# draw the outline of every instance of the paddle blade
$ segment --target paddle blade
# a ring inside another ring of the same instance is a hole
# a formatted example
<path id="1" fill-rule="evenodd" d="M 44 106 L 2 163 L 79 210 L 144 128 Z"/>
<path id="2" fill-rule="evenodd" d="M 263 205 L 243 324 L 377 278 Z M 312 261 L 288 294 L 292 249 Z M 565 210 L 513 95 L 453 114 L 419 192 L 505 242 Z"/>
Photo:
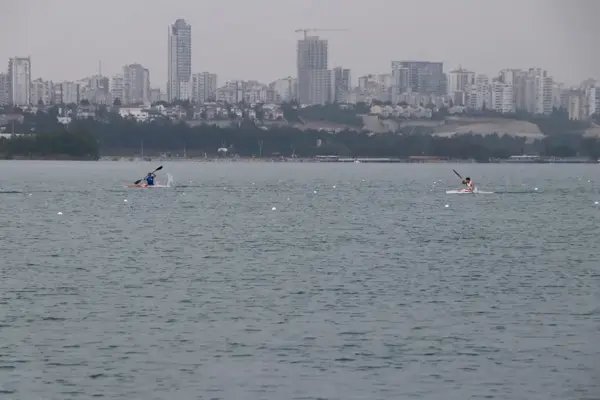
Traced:
<path id="1" fill-rule="evenodd" d="M 453 171 L 462 181 L 463 178 L 462 177 L 457 171 L 453 169 Z"/>
<path id="2" fill-rule="evenodd" d="M 161 170 L 163 167 L 164 166 L 160 166 L 156 169 L 155 170 L 154 172 Z"/>
<path id="3" fill-rule="evenodd" d="M 143 180 L 138 180 L 134 182 L 134 185 L 140 184 L 139 183 Z"/>

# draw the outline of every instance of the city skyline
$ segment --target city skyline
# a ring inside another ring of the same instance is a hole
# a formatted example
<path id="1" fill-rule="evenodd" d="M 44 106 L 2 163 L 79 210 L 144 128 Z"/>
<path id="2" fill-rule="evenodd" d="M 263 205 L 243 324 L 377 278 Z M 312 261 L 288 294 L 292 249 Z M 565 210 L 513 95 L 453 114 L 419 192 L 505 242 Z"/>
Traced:
<path id="1" fill-rule="evenodd" d="M 236 79 L 269 82 L 287 76 L 295 76 L 297 67 L 295 45 L 302 35 L 294 30 L 310 27 L 347 28 L 347 31 L 320 34 L 329 44 L 329 69 L 339 66 L 352 69 L 353 85 L 360 75 L 388 72 L 391 60 L 420 60 L 443 61 L 447 71 L 462 65 L 471 70 L 492 76 L 504 68 L 542 67 L 551 71 L 556 80 L 572 85 L 589 77 L 600 78 L 600 56 L 592 51 L 595 26 L 592 17 L 600 8 L 596 3 L 583 1 L 565 2 L 532 0 L 524 3 L 508 0 L 484 6 L 472 0 L 457 0 L 451 5 L 441 2 L 425 5 L 381 0 L 368 13 L 357 3 L 332 0 L 318 3 L 310 1 L 285 5 L 271 0 L 262 0 L 250 7 L 232 0 L 200 7 L 189 1 L 180 0 L 150 8 L 135 0 L 125 3 L 108 0 L 99 3 L 95 19 L 111 29 L 91 29 L 84 4 L 68 0 L 58 0 L 50 7 L 38 2 L 24 0 L 4 7 L 0 20 L 0 58 L 32 57 L 32 80 L 41 77 L 54 81 L 77 80 L 94 73 L 101 59 L 104 75 L 113 76 L 120 72 L 123 65 L 140 64 L 151 71 L 152 86 L 166 89 L 168 39 L 163 29 L 182 17 L 192 26 L 192 73 L 210 71 L 218 74 L 221 82 Z M 505 22 L 498 33 L 489 26 L 490 21 Z M 409 23 L 401 24 L 395 16 L 402 14 Z M 72 31 L 85 32 L 85 35 L 72 35 Z M 42 41 L 36 29 L 44 33 Z M 120 12 L 114 13 L 116 3 Z"/>

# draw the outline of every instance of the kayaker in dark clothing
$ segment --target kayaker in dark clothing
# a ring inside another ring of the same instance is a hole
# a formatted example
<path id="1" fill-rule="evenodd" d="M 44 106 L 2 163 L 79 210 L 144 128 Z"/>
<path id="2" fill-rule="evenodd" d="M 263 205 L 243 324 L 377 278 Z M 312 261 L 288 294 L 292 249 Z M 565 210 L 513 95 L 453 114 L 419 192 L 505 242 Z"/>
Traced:
<path id="1" fill-rule="evenodd" d="M 154 173 L 148 173 L 148 174 L 145 179 L 147 185 L 150 186 L 154 186 L 154 180 L 156 176 Z"/>

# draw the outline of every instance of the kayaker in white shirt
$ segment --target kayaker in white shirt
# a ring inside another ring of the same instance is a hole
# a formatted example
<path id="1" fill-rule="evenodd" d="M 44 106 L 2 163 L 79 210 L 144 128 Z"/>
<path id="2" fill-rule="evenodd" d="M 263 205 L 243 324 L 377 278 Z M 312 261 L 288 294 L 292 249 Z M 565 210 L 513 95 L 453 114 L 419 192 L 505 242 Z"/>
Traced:
<path id="1" fill-rule="evenodd" d="M 475 188 L 474 185 L 473 181 L 468 177 L 467 177 L 462 181 L 462 185 L 463 184 L 467 186 L 467 190 L 474 191 Z"/>

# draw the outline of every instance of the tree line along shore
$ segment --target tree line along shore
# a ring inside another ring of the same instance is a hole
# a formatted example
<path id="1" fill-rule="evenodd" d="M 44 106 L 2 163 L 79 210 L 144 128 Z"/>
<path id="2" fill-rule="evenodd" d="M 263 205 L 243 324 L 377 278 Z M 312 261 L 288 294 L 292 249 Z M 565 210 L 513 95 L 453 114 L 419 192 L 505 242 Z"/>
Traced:
<path id="1" fill-rule="evenodd" d="M 223 127 L 206 124 L 191 126 L 183 121 L 173 121 L 168 119 L 139 122 L 106 110 L 101 118 L 74 119 L 68 124 L 61 124 L 56 117 L 56 107 L 35 113 L 24 113 L 23 117 L 6 129 L 0 141 L 0 157 L 7 159 L 62 159 L 95 160 L 103 156 L 119 155 L 126 156 L 157 156 L 163 154 L 185 155 L 189 157 L 257 157 L 312 158 L 317 156 L 334 155 L 342 157 L 382 157 L 405 158 L 413 156 L 432 156 L 450 159 L 472 159 L 483 162 L 493 159 L 501 159 L 520 154 L 535 154 L 546 157 L 586 157 L 596 161 L 600 156 L 600 140 L 596 137 L 588 137 L 583 134 L 584 125 L 578 121 L 571 121 L 559 112 L 552 116 L 543 118 L 529 115 L 530 120 L 538 124 L 545 135 L 541 140 L 509 135 L 469 133 L 444 137 L 433 134 L 425 129 L 412 129 L 400 132 L 376 133 L 358 129 L 347 129 L 335 132 L 312 129 L 301 129 L 287 125 L 266 127 L 243 117 L 233 126 Z M 324 120 L 357 122 L 345 109 L 336 114 L 335 107 L 321 106 L 308 110 L 288 107 L 287 114 L 290 119 L 308 115 Z M 526 119 L 528 115 L 519 115 L 515 117 Z M 10 131 L 20 133 L 10 136 Z"/>

